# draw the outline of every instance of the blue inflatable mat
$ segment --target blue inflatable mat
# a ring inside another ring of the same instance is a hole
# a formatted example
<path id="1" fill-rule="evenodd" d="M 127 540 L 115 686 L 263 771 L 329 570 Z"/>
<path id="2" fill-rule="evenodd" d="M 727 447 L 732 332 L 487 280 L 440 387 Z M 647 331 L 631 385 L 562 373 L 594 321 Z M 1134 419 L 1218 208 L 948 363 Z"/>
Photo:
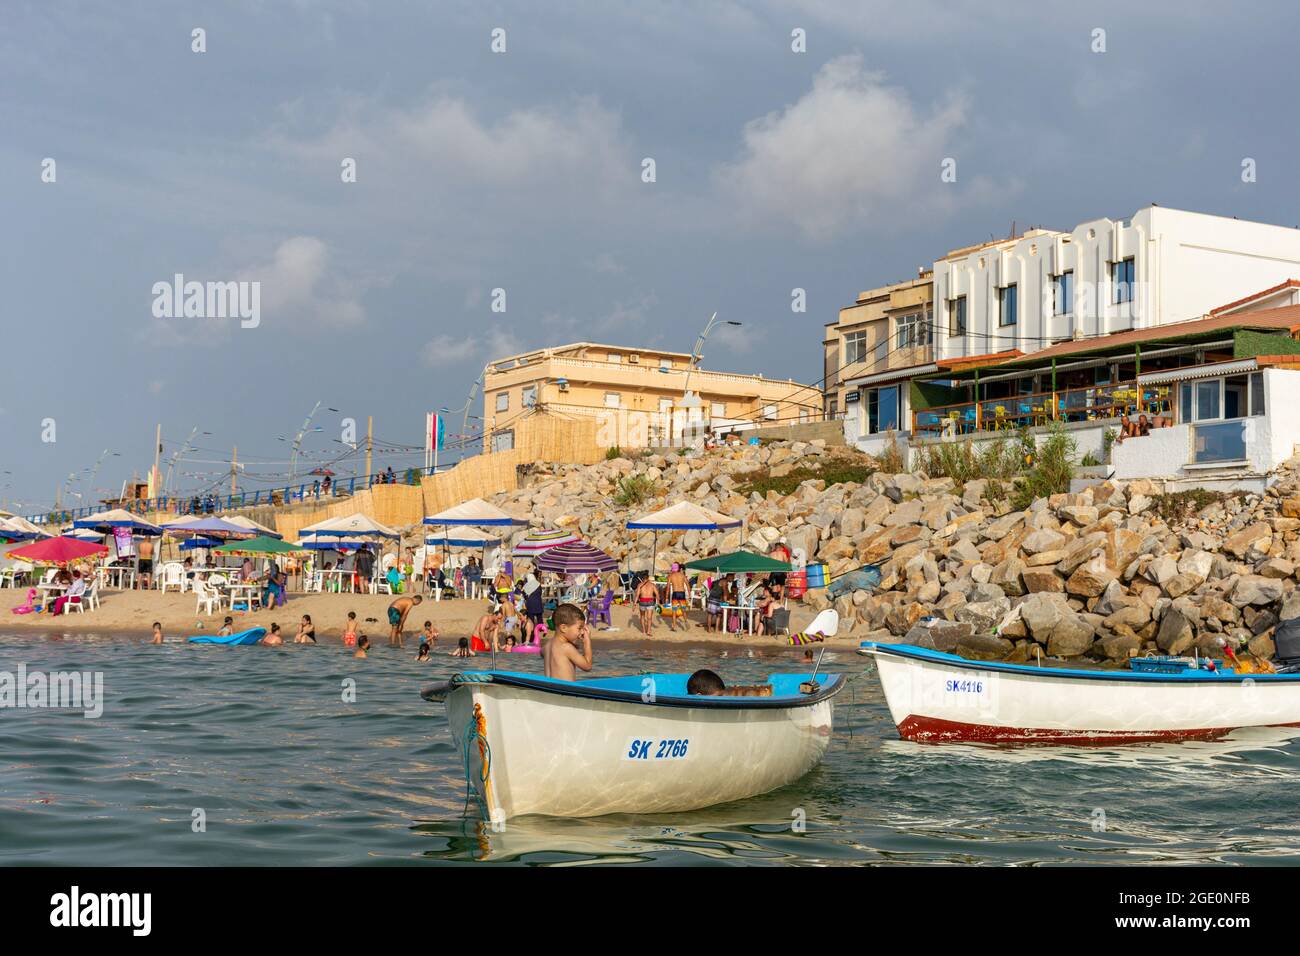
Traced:
<path id="1" fill-rule="evenodd" d="M 226 636 L 212 635 L 202 635 L 189 637 L 188 642 L 202 644 L 249 645 L 258 643 L 266 633 L 266 627 L 257 627 Z"/>

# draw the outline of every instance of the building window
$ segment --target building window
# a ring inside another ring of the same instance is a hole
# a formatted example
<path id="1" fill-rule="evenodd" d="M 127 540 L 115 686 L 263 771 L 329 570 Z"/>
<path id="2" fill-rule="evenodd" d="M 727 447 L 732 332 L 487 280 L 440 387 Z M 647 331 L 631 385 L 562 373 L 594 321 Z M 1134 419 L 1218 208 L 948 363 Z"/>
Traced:
<path id="1" fill-rule="evenodd" d="M 829 399 L 828 414 L 829 419 L 834 420 L 838 417 L 838 402 L 836 398 Z"/>
<path id="2" fill-rule="evenodd" d="M 521 406 L 525 408 L 534 407 L 537 402 L 538 387 L 534 385 L 522 387 L 521 394 Z"/>
<path id="3" fill-rule="evenodd" d="M 1055 277 L 1053 284 L 1054 288 L 1054 315 L 1067 315 L 1073 313 L 1073 281 L 1074 277 L 1072 271 L 1067 271 Z"/>
<path id="4" fill-rule="evenodd" d="M 496 394 L 496 412 L 504 412 L 509 410 L 509 392 L 505 391 Z"/>
<path id="5" fill-rule="evenodd" d="M 1121 261 L 1112 263 L 1112 275 L 1113 301 L 1117 304 L 1133 301 L 1134 295 L 1135 271 L 1135 259 L 1130 257 Z"/>
<path id="6" fill-rule="evenodd" d="M 999 289 L 999 326 L 1014 326 L 1017 321 L 1017 287 L 1014 283 Z"/>
<path id="7" fill-rule="evenodd" d="M 660 398 L 658 404 L 660 414 L 670 414 L 672 410 L 673 402 L 671 398 Z"/>
<path id="8" fill-rule="evenodd" d="M 898 317 L 895 340 L 897 349 L 911 348 L 930 344 L 932 340 L 932 331 L 929 314 L 923 313 L 916 313 Z"/>
<path id="9" fill-rule="evenodd" d="M 1263 377 L 1262 371 L 1250 374 L 1250 403 L 1252 416 L 1261 416 L 1265 414 L 1265 399 Z"/>
<path id="10" fill-rule="evenodd" d="M 1201 381 L 1182 383 L 1180 391 L 1180 418 L 1184 423 L 1197 421 L 1216 420 L 1221 417 L 1220 395 L 1222 384 L 1221 378 Z"/>
<path id="11" fill-rule="evenodd" d="M 864 361 L 866 357 L 866 331 L 858 331 L 849 333 L 844 336 L 844 367 Z"/>
<path id="12" fill-rule="evenodd" d="M 608 362 L 614 364 L 621 364 L 622 358 L 621 354 L 617 353 L 608 353 L 607 358 Z"/>
<path id="13" fill-rule="evenodd" d="M 659 367 L 664 370 L 671 370 L 673 367 L 673 362 L 671 358 L 661 357 L 659 361 Z"/>
<path id="14" fill-rule="evenodd" d="M 954 336 L 965 335 L 967 330 L 967 304 L 965 296 L 960 296 L 949 301 L 949 335 Z"/>
<path id="15" fill-rule="evenodd" d="M 720 418 L 726 418 L 726 405 L 722 402 L 713 402 L 711 405 L 711 417 Z"/>
<path id="16" fill-rule="evenodd" d="M 604 406 L 607 408 L 621 408 L 621 393 L 615 392 L 606 392 L 604 395 Z"/>
<path id="17" fill-rule="evenodd" d="M 867 430 L 870 435 L 897 430 L 899 415 L 899 401 L 898 386 L 866 389 L 867 409 Z"/>
<path id="18" fill-rule="evenodd" d="M 773 421 L 777 419 L 778 415 L 778 410 L 775 404 L 764 405 L 762 412 L 763 418 L 766 420 Z"/>
<path id="19" fill-rule="evenodd" d="M 507 430 L 493 433 L 491 440 L 492 451 L 507 451 L 514 449 L 514 434 L 513 430 Z"/>

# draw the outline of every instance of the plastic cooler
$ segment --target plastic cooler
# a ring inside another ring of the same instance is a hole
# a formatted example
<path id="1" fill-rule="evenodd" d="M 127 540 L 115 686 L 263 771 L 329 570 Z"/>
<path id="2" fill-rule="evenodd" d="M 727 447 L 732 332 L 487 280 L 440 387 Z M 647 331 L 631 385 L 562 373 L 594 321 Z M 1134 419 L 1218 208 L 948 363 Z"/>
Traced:
<path id="1" fill-rule="evenodd" d="M 804 594 L 808 586 L 806 571 L 802 570 L 787 572 L 785 584 L 786 594 L 789 598 L 799 598 Z"/>

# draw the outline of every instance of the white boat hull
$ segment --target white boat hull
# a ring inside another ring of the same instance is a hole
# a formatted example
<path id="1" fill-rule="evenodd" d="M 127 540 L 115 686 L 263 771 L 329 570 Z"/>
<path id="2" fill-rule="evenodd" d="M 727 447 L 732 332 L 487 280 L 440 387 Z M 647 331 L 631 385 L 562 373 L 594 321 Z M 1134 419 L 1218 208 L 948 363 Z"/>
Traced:
<path id="1" fill-rule="evenodd" d="M 458 752 L 468 757 L 469 775 L 492 822 L 526 814 L 589 817 L 615 813 L 647 813 L 691 810 L 762 794 L 797 780 L 820 762 L 832 738 L 833 706 L 830 697 L 807 706 L 722 709 L 664 706 L 569 697 L 528 688 L 489 683 L 463 684 L 446 695 L 447 715 Z M 477 722 L 484 740 L 473 732 Z"/>
<path id="2" fill-rule="evenodd" d="M 1101 744 L 1193 738 L 1214 739 L 1243 727 L 1300 726 L 1300 677 L 1249 675 L 1192 678 L 1116 671 L 1095 672 L 923 658 L 889 645 L 871 651 L 865 644 L 862 652 L 874 656 L 891 716 L 904 739 L 928 742 L 953 740 Z"/>

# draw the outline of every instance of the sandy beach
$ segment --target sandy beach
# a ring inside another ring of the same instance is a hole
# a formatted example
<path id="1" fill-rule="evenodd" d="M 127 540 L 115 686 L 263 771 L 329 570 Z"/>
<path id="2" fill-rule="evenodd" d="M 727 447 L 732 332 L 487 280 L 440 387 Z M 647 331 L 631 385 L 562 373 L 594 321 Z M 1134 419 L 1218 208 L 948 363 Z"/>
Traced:
<path id="1" fill-rule="evenodd" d="M 109 632 L 126 636 L 148 637 L 152 623 L 159 620 L 168 639 L 218 631 L 226 614 L 233 616 L 236 630 L 279 623 L 288 641 L 303 614 L 311 615 L 319 641 L 340 641 L 348 611 L 356 611 L 361 632 L 381 641 L 387 640 L 386 610 L 392 596 L 339 593 L 290 593 L 284 607 L 252 612 L 196 613 L 194 595 L 143 590 L 102 592 L 100 609 L 51 617 L 46 614 L 12 614 L 12 609 L 26 603 L 26 588 L 0 589 L 0 628 L 12 632 Z M 773 638 L 760 635 L 723 635 L 705 630 L 703 610 L 692 610 L 689 631 L 670 631 L 666 624 L 658 624 L 648 640 L 638 629 L 635 610 L 625 604 L 613 606 L 613 629 L 596 631 L 598 640 L 630 645 L 689 645 L 708 644 L 749 649 L 795 650 Z M 409 642 L 426 620 L 432 621 L 444 640 L 468 636 L 487 606 L 486 601 L 425 599 L 409 616 L 406 637 Z M 814 617 L 811 610 L 792 604 L 792 626 L 796 631 Z M 855 643 L 857 639 L 841 636 L 826 642 L 843 647 Z"/>

